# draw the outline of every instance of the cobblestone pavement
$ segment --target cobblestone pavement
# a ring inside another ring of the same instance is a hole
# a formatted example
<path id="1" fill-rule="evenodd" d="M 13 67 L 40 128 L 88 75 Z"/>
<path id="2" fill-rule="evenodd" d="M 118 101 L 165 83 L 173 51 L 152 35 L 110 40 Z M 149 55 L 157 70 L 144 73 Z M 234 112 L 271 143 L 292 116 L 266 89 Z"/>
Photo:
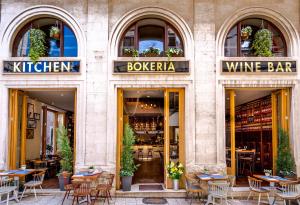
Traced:
<path id="1" fill-rule="evenodd" d="M 29 196 L 25 198 L 24 197 L 20 203 L 16 203 L 15 201 L 10 201 L 9 205 L 10 204 L 21 205 L 60 205 L 62 201 L 63 197 L 63 193 L 54 193 L 50 194 L 47 194 L 39 195 L 37 200 L 35 200 L 34 196 Z M 143 205 L 143 201 L 142 203 L 143 198 L 113 198 L 113 199 L 110 203 L 110 204 L 115 205 Z M 189 201 L 188 201 L 183 198 L 167 198 L 168 204 L 169 205 L 190 205 Z M 229 200 L 229 204 L 234 205 L 252 205 L 257 204 L 257 201 L 234 200 L 233 200 Z M 71 205 L 72 203 L 72 197 L 69 197 L 64 203 L 64 205 Z M 102 200 L 98 200 L 95 204 L 96 205 L 104 204 Z M 199 204 L 205 204 L 203 203 L 199 203 L 201 202 L 197 201 L 192 205 Z M 279 203 L 275 203 L 279 205 L 284 204 L 281 202 Z M 261 203 L 262 205 L 268 203 Z M 105 204 L 108 204 L 107 201 Z M 87 204 L 85 203 L 80 203 L 83 204 Z"/>

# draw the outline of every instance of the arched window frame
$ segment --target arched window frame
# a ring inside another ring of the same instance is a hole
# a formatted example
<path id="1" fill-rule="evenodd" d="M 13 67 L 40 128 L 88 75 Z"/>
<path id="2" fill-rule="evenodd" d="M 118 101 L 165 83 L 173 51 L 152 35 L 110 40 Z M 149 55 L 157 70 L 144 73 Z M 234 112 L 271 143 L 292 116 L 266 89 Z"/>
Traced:
<path id="1" fill-rule="evenodd" d="M 163 55 L 159 57 L 166 57 L 165 52 L 168 48 L 169 41 L 168 36 L 168 28 L 170 28 L 175 32 L 179 39 L 181 44 L 181 48 L 183 52 L 182 57 L 186 56 L 185 55 L 184 44 L 183 39 L 181 35 L 176 28 L 166 21 L 158 18 L 145 18 L 145 19 L 141 19 L 131 24 L 126 29 L 122 34 L 122 35 L 119 41 L 118 48 L 118 57 L 124 57 L 124 55 L 122 49 L 123 46 L 122 45 L 124 38 L 128 31 L 133 27 L 135 32 L 134 35 L 134 49 L 139 50 L 139 36 L 138 32 L 139 28 L 143 27 L 144 26 L 152 26 L 163 27 L 164 29 L 164 42 L 163 46 L 164 50 L 162 51 L 163 53 Z M 164 22 L 164 26 L 159 25 L 155 24 L 148 24 L 140 26 L 138 26 L 138 22 L 146 19 L 155 19 L 156 19 Z"/>
<path id="2" fill-rule="evenodd" d="M 235 24 L 228 30 L 224 44 L 224 53 L 225 57 L 242 57 L 241 46 L 241 36 L 242 22 L 246 20 L 252 19 L 256 19 L 262 21 L 266 24 L 266 28 L 270 30 L 270 27 L 278 32 L 278 34 L 279 34 L 284 46 L 284 52 L 283 57 L 287 57 L 288 55 L 288 51 L 286 40 L 282 32 L 281 31 L 275 24 L 268 20 L 260 18 L 250 17 L 249 18 L 245 18 L 241 20 Z M 229 34 L 236 26 L 237 30 L 237 34 L 236 49 L 237 55 L 235 56 L 228 56 L 225 51 L 226 49 L 226 41 L 227 37 Z M 252 35 L 254 35 L 253 33 Z"/>
<path id="3" fill-rule="evenodd" d="M 64 57 L 64 26 L 67 26 L 73 33 L 76 40 L 77 46 L 77 55 L 73 57 L 77 57 L 78 55 L 78 40 L 75 34 L 75 33 L 69 25 L 62 20 L 55 17 L 48 16 L 50 17 L 44 17 L 36 18 L 25 24 L 17 33 L 13 41 L 12 48 L 12 57 L 18 57 L 17 53 L 18 47 L 18 45 L 20 41 L 28 30 L 32 28 L 32 25 L 34 21 L 42 19 L 52 19 L 58 22 L 58 26 L 60 27 L 60 55 L 57 57 Z M 51 59 L 51 56 L 44 56 L 46 57 L 50 57 Z"/>

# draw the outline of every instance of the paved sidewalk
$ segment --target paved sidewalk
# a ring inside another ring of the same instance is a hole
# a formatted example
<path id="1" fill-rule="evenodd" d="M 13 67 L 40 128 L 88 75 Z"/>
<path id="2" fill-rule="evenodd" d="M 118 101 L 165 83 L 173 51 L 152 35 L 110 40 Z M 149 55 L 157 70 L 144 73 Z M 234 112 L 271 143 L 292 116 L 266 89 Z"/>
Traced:
<path id="1" fill-rule="evenodd" d="M 29 196 L 27 197 L 22 199 L 22 202 L 18 203 L 14 201 L 10 201 L 9 205 L 10 204 L 19 205 L 60 205 L 62 201 L 63 195 L 63 193 L 54 193 L 50 194 L 39 194 L 38 199 L 39 200 L 35 200 L 34 196 Z M 110 204 L 113 205 L 143 205 L 142 198 L 113 198 L 113 199 Z M 168 205 L 189 205 L 190 203 L 183 198 L 168 198 L 167 197 Z M 229 200 L 229 204 L 234 205 L 252 205 L 257 204 L 257 201 L 234 200 L 233 200 Z M 64 202 L 64 205 L 71 205 L 72 203 L 72 197 L 68 197 L 70 198 Z M 99 200 L 94 204 L 97 205 L 104 204 L 102 199 L 100 202 Z M 192 204 L 194 205 L 199 204 L 199 205 L 204 203 L 199 203 L 199 201 L 196 202 Z M 275 203 L 279 205 L 283 204 L 284 203 L 280 202 L 279 203 Z M 261 203 L 261 205 L 268 204 L 266 203 Z M 107 201 L 105 204 L 108 205 Z M 85 204 L 87 203 L 83 203 L 81 204 Z"/>

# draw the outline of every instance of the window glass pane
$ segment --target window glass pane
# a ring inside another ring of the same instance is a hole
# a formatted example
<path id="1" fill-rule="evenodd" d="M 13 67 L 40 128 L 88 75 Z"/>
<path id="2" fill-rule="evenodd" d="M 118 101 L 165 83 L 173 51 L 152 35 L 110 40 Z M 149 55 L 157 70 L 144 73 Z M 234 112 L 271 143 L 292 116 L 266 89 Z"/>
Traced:
<path id="1" fill-rule="evenodd" d="M 140 54 L 147 49 L 151 48 L 150 47 L 154 48 L 158 48 L 160 50 L 160 54 L 164 49 L 164 28 L 156 26 L 144 26 L 139 28 L 139 52 Z"/>
<path id="2" fill-rule="evenodd" d="M 181 41 L 179 37 L 173 29 L 169 27 L 168 30 L 168 47 L 171 48 L 181 48 L 182 50 L 182 46 Z"/>
<path id="3" fill-rule="evenodd" d="M 73 32 L 68 26 L 64 25 L 64 37 L 64 56 L 67 57 L 76 57 L 78 55 L 78 51 L 77 40 L 74 33 Z"/>
<path id="4" fill-rule="evenodd" d="M 234 26 L 230 31 L 227 36 L 225 42 L 225 56 L 229 57 L 236 56 L 237 56 L 237 26 Z"/>
<path id="5" fill-rule="evenodd" d="M 169 114 L 170 112 L 169 121 L 169 125 L 170 141 L 170 145 L 169 151 L 170 151 L 169 155 L 170 157 L 170 161 L 178 162 L 179 158 L 179 93 L 177 92 L 170 92 L 169 95 Z"/>
<path id="6" fill-rule="evenodd" d="M 135 31 L 135 26 L 134 26 L 130 28 L 126 33 L 121 43 L 120 54 L 123 55 L 124 55 L 124 49 L 134 49 L 135 47 L 134 43 Z"/>
<path id="7" fill-rule="evenodd" d="M 22 57 L 24 57 L 28 56 L 29 52 L 30 44 L 29 31 L 25 32 L 25 33 L 20 40 L 20 41 L 17 48 L 17 56 Z"/>

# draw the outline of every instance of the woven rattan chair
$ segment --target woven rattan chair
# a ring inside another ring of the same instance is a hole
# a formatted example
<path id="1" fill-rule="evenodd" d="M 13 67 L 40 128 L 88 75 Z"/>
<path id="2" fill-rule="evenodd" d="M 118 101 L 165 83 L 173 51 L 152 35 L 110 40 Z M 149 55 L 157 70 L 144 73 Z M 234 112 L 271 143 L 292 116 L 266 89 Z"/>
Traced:
<path id="1" fill-rule="evenodd" d="M 280 183 L 281 187 L 279 188 L 279 192 L 277 193 L 276 194 L 275 198 L 272 204 L 275 204 L 276 199 L 279 198 L 283 199 L 284 203 L 284 205 L 286 205 L 286 201 L 288 201 L 290 205 L 291 200 L 297 200 L 298 205 L 300 205 L 300 197 L 299 182 L 282 182 Z"/>
<path id="2" fill-rule="evenodd" d="M 269 194 L 270 190 L 266 189 L 261 186 L 262 181 L 252 177 L 248 176 L 248 179 L 250 192 L 247 199 L 248 201 L 250 197 L 253 193 L 255 194 L 256 192 L 259 196 L 258 201 L 258 205 L 260 204 L 261 196 L 262 194 L 266 194 L 268 198 L 268 201 L 270 201 Z"/>
<path id="3" fill-rule="evenodd" d="M 190 204 L 192 204 L 192 203 L 195 193 L 198 197 L 200 201 L 200 197 L 201 197 L 201 199 L 204 191 L 201 187 L 199 181 L 195 178 L 193 174 L 186 174 L 185 177 L 186 191 L 187 195 L 187 199 L 188 199 L 190 194 L 191 196 Z"/>
<path id="4" fill-rule="evenodd" d="M 39 172 L 37 174 L 33 174 L 33 180 L 30 181 L 24 184 L 24 190 L 21 196 L 20 201 L 21 201 L 26 190 L 28 188 L 29 188 L 31 192 L 32 188 L 35 196 L 35 199 L 37 199 L 36 191 L 36 187 L 40 187 L 38 188 L 42 189 L 42 185 L 44 180 L 45 172 L 43 171 Z"/>
<path id="5" fill-rule="evenodd" d="M 115 175 L 113 174 L 108 174 L 102 173 L 100 177 L 100 181 L 96 187 L 96 192 L 95 201 L 97 200 L 99 196 L 102 196 L 104 199 L 104 204 L 107 198 L 107 200 L 109 205 L 109 199 L 113 200 L 112 199 L 111 194 L 110 192 L 113 186 L 113 183 Z"/>

